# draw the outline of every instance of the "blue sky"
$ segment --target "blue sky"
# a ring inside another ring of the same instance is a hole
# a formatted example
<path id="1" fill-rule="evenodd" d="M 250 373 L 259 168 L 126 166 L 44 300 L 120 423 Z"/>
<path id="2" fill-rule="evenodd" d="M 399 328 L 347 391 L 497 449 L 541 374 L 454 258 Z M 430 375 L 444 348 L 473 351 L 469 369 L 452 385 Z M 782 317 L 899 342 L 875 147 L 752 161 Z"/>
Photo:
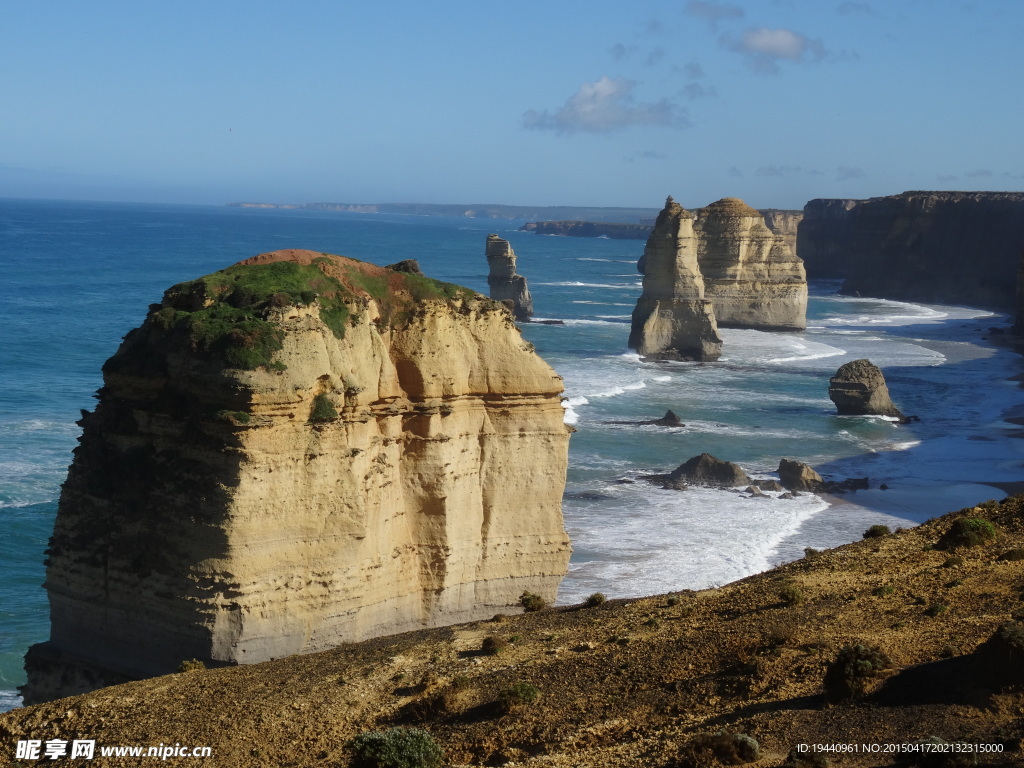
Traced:
<path id="1" fill-rule="evenodd" d="M 168 202 L 423 202 L 659 206 L 668 193 L 691 208 L 734 195 L 758 207 L 800 208 L 811 197 L 875 197 L 911 189 L 1024 190 L 1024 4 L 1017 0 L 733 0 L 446 2 L 264 2 L 260 0 L 162 3 L 7 0 L 0 10 L 0 196 Z"/>

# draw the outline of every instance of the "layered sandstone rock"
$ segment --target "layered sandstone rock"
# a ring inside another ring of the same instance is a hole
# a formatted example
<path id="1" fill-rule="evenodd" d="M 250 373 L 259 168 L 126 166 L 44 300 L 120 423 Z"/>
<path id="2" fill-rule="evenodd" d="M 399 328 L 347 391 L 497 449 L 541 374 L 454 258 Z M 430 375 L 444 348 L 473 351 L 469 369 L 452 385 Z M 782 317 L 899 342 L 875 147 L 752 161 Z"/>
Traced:
<path id="1" fill-rule="evenodd" d="M 787 244 L 783 235 L 772 232 L 766 224 L 763 215 L 737 198 L 724 198 L 696 212 L 695 234 L 698 240 L 698 262 L 704 281 L 705 297 L 712 301 L 716 320 L 720 326 L 777 330 L 801 330 L 806 327 L 807 283 L 803 265 Z"/>
<path id="2" fill-rule="evenodd" d="M 840 415 L 879 415 L 895 417 L 903 419 L 903 415 L 892 401 L 883 375 L 880 369 L 868 360 L 858 359 L 847 363 L 841 366 L 830 380 L 829 387 L 829 397 L 835 404 Z"/>
<path id="3" fill-rule="evenodd" d="M 1024 192 L 942 192 L 910 191 L 899 195 L 861 200 L 813 200 L 807 203 L 798 234 L 798 251 L 811 277 L 845 277 L 842 293 L 904 300 L 986 306 L 1008 309 L 1014 306 L 1017 263 L 1024 236 Z"/>
<path id="4" fill-rule="evenodd" d="M 301 250 L 262 254 L 223 271 L 171 288 L 105 366 L 97 410 L 82 415 L 83 434 L 61 496 L 45 580 L 51 606 L 51 638 L 28 654 L 26 702 L 67 695 L 120 679 L 171 673 L 184 658 L 232 665 L 303 653 L 377 635 L 480 618 L 514 607 L 525 590 L 553 599 L 571 552 L 560 514 L 569 442 L 560 404 L 561 380 L 524 342 L 505 307 L 465 288 L 344 258 Z"/>
<path id="5" fill-rule="evenodd" d="M 488 282 L 490 297 L 497 301 L 511 301 L 515 318 L 521 321 L 529 319 L 533 313 L 533 304 L 525 277 L 516 274 L 516 256 L 509 243 L 495 234 L 489 234 L 486 243 L 486 255 L 489 267 Z"/>
<path id="6" fill-rule="evenodd" d="M 714 310 L 710 301 L 704 296 L 704 283 L 698 264 L 692 214 L 684 209 L 670 197 L 658 217 L 638 267 L 643 274 L 643 291 L 633 312 L 629 346 L 646 358 L 711 361 L 719 359 L 722 341 L 718 333 Z"/>
<path id="7" fill-rule="evenodd" d="M 797 240 L 800 224 L 803 218 L 803 211 L 774 209 L 761 209 L 760 211 L 768 228 L 774 233 L 782 236 L 785 243 L 796 256 L 800 255 L 797 249 Z"/>

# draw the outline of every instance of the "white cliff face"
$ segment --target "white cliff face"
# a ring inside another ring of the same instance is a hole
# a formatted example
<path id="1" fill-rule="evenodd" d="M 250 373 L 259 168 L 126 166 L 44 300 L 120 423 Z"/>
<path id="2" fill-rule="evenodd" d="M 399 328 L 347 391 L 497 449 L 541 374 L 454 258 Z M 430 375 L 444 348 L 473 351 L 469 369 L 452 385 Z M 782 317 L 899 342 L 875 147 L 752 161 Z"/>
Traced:
<path id="1" fill-rule="evenodd" d="M 516 256 L 509 243 L 495 234 L 491 234 L 487 238 L 485 252 L 489 267 L 488 283 L 490 298 L 499 301 L 511 301 L 516 320 L 528 320 L 533 314 L 533 302 L 527 286 L 526 278 L 516 273 Z"/>
<path id="2" fill-rule="evenodd" d="M 807 286 L 803 263 L 795 256 L 782 235 L 773 233 L 766 225 L 762 214 L 736 198 L 724 198 L 696 212 L 695 230 L 698 241 L 698 260 L 705 286 L 705 296 L 713 302 L 716 320 L 721 326 L 781 330 L 803 330 L 806 326 Z"/>
<path id="3" fill-rule="evenodd" d="M 629 346 L 645 357 L 652 358 L 712 361 L 719 357 L 722 342 L 717 332 L 716 318 L 711 302 L 705 298 L 705 284 L 698 266 L 692 215 L 669 197 L 647 242 L 642 260 L 643 292 L 633 312 Z"/>
<path id="4" fill-rule="evenodd" d="M 61 498 L 46 581 L 51 603 L 51 641 L 35 648 L 26 695 L 30 701 L 74 693 L 56 679 L 74 677 L 57 660 L 69 657 L 111 679 L 165 674 L 189 657 L 224 663 L 250 663 L 394 632 L 486 617 L 515 607 L 526 589 L 553 600 L 571 553 L 561 514 L 569 437 L 560 404 L 562 381 L 521 337 L 505 307 L 470 291 L 334 256 L 292 251 L 264 255 L 248 262 L 258 266 L 291 261 L 352 287 L 340 339 L 336 300 L 321 295 L 307 304 L 278 300 L 259 310 L 281 343 L 269 364 L 249 369 L 226 366 L 194 352 L 169 322 L 192 322 L 178 293 L 175 307 L 156 309 L 108 364 L 97 411 L 83 418 L 84 433 Z"/>

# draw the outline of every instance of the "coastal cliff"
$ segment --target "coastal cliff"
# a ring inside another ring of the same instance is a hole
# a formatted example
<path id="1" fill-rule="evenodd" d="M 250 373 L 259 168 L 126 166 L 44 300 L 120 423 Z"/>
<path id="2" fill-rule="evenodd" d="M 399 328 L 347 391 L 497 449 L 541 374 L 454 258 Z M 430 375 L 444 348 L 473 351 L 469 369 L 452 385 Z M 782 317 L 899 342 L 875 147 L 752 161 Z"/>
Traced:
<path id="1" fill-rule="evenodd" d="M 489 267 L 488 282 L 490 297 L 497 301 L 511 302 L 513 314 L 517 320 L 526 321 L 533 315 L 533 302 L 527 284 L 526 278 L 516 273 L 516 256 L 509 242 L 491 233 L 487 238 L 485 252 Z"/>
<path id="2" fill-rule="evenodd" d="M 669 196 L 648 239 L 638 267 L 643 274 L 643 291 L 632 313 L 629 346 L 645 358 L 711 361 L 718 360 L 722 342 L 718 333 L 714 310 L 711 302 L 705 298 L 704 282 L 699 268 L 693 214 L 684 209 Z"/>
<path id="3" fill-rule="evenodd" d="M 762 209 L 758 211 L 762 214 L 765 223 L 772 232 L 782 236 L 786 244 L 795 255 L 799 256 L 797 249 L 797 240 L 799 227 L 804 215 L 802 211 L 774 209 Z"/>
<path id="4" fill-rule="evenodd" d="M 962 304 L 1009 309 L 1014 307 L 1017 263 L 1024 237 L 1024 192 L 938 192 L 912 191 L 898 195 L 861 200 L 811 200 L 806 206 L 798 237 L 798 252 L 804 260 L 810 277 L 845 277 L 842 292 L 902 300 Z"/>
<path id="5" fill-rule="evenodd" d="M 766 224 L 762 213 L 737 198 L 724 198 L 696 211 L 694 230 L 698 244 L 698 263 L 704 282 L 704 296 L 712 302 L 719 326 L 779 330 L 801 330 L 806 328 L 807 286 L 803 264 L 786 243 L 783 235 L 772 232 Z"/>
<path id="6" fill-rule="evenodd" d="M 566 570 L 570 547 L 560 516 L 569 441 L 560 404 L 562 381 L 524 342 L 505 307 L 465 288 L 353 260 L 309 251 L 279 251 L 254 257 L 222 271 L 172 287 L 106 364 L 96 411 L 82 414 L 83 433 L 62 492 L 48 558 L 46 583 L 51 609 L 51 640 L 32 648 L 26 658 L 28 703 L 74 694 L 115 681 L 171 673 L 184 658 L 231 665 L 315 651 L 377 635 L 480 618 L 516 606 L 524 590 L 552 599 Z"/>

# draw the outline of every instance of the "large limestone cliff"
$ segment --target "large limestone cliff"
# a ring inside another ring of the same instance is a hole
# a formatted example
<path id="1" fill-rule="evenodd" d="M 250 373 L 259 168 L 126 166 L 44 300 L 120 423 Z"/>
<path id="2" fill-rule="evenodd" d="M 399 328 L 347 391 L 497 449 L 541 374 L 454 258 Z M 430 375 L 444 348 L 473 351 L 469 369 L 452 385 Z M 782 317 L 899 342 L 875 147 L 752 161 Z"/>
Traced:
<path id="1" fill-rule="evenodd" d="M 505 307 L 465 288 L 344 258 L 305 251 L 282 251 L 258 256 L 197 280 L 172 287 L 106 365 L 97 410 L 82 415 L 83 434 L 61 496 L 45 581 L 51 605 L 51 638 L 28 653 L 26 702 L 55 698 L 122 679 L 170 673 L 185 658 L 228 664 L 257 662 L 388 633 L 479 618 L 510 609 L 526 589 L 553 599 L 571 553 L 560 507 L 566 472 L 568 437 L 560 404 L 561 380 L 521 337 Z"/>
<path id="2" fill-rule="evenodd" d="M 964 304 L 1009 309 L 1014 306 L 1017 262 L 1024 239 L 1024 192 L 934 192 L 914 191 L 892 196 L 860 200 L 811 200 L 805 207 L 805 216 L 799 227 L 798 251 L 811 277 L 845 277 L 842 292 L 902 300 Z"/>
<path id="3" fill-rule="evenodd" d="M 698 263 L 704 279 L 705 295 L 712 302 L 719 326 L 781 330 L 801 330 L 806 327 L 807 285 L 803 264 L 787 244 L 783 235 L 771 232 L 762 213 L 737 198 L 724 198 L 696 212 L 695 232 L 698 242 Z"/>
<path id="4" fill-rule="evenodd" d="M 759 213 L 763 215 L 765 223 L 772 232 L 783 236 L 785 242 L 795 255 L 799 256 L 797 249 L 797 238 L 800 224 L 803 218 L 803 211 L 775 209 L 761 209 Z"/>
<path id="5" fill-rule="evenodd" d="M 640 267 L 643 274 L 643 291 L 633 312 L 629 346 L 646 358 L 712 361 L 719 359 L 722 340 L 718 334 L 714 310 L 710 301 L 705 298 L 704 283 L 698 264 L 692 214 L 684 209 L 670 196 L 658 217 L 654 228 L 646 244 Z"/>
<path id="6" fill-rule="evenodd" d="M 498 301 L 511 301 L 515 318 L 521 321 L 528 320 L 533 314 L 533 302 L 527 286 L 526 278 L 516 273 L 516 257 L 509 242 L 491 233 L 487 238 L 485 250 L 489 268 L 488 282 L 490 297 Z"/>

